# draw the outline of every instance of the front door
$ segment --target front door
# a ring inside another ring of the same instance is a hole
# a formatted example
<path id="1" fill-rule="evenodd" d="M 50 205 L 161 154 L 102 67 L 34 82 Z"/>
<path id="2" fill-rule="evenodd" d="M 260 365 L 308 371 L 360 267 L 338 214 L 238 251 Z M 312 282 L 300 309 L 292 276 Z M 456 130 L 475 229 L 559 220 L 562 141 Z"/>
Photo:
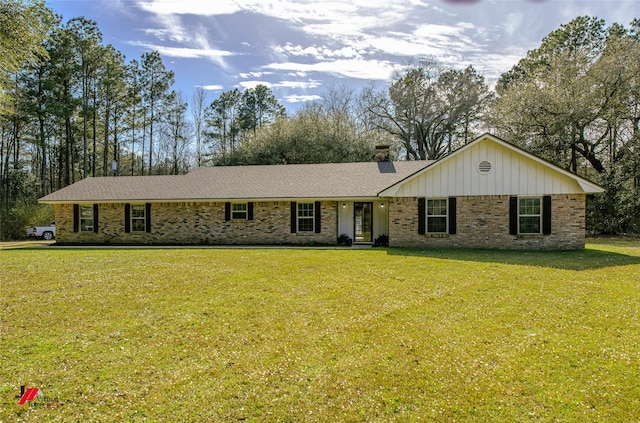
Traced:
<path id="1" fill-rule="evenodd" d="M 369 202 L 356 202 L 354 205 L 354 238 L 356 243 L 368 243 L 372 242 L 373 212 L 373 203 Z"/>

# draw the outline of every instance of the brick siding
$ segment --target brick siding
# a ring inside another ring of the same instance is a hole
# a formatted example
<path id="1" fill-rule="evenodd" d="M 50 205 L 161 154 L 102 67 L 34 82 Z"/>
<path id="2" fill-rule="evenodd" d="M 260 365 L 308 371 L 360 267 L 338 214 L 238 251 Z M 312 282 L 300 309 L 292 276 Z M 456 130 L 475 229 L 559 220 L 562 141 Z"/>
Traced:
<path id="1" fill-rule="evenodd" d="M 254 202 L 254 220 L 237 220 L 225 221 L 225 202 L 153 203 L 151 207 L 151 233 L 125 233 L 124 218 L 125 204 L 99 204 L 99 232 L 73 232 L 73 204 L 55 204 L 57 239 L 59 243 L 227 245 L 237 244 L 254 245 L 282 244 L 303 245 L 320 244 L 334 246 L 337 242 L 337 201 L 325 201 L 321 203 L 321 233 L 290 234 L 290 202 Z M 389 243 L 393 247 L 442 248 L 531 249 L 556 250 L 584 249 L 585 240 L 585 194 L 552 195 L 552 235 L 509 235 L 509 196 L 475 196 L 457 197 L 457 233 L 453 235 L 418 235 L 418 198 L 389 198 Z"/>
<path id="2" fill-rule="evenodd" d="M 97 233 L 89 232 L 74 232 L 73 204 L 55 205 L 57 239 L 59 243 L 163 244 L 208 245 L 245 244 L 243 245 L 284 244 L 309 245 L 314 244 L 328 244 L 332 245 L 337 243 L 337 203 L 333 201 L 321 202 L 321 233 L 308 232 L 298 234 L 290 232 L 290 202 L 254 202 L 254 220 L 225 220 L 225 202 L 153 203 L 151 207 L 151 233 L 141 232 L 125 233 L 125 204 L 99 204 L 99 229 Z"/>
<path id="3" fill-rule="evenodd" d="M 394 198 L 389 201 L 389 238 L 390 246 L 397 247 L 440 248 L 526 249 L 541 250 L 564 250 L 583 249 L 585 242 L 585 194 L 573 194 L 571 195 L 552 195 L 552 231 L 550 235 L 509 235 L 509 196 L 467 196 L 457 197 L 456 206 L 457 234 L 418 235 L 418 198 Z"/>

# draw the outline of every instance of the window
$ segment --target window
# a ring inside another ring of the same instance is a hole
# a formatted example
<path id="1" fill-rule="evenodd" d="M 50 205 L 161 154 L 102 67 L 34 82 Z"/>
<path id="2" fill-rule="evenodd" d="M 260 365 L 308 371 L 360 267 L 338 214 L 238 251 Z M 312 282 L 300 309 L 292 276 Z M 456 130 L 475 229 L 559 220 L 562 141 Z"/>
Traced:
<path id="1" fill-rule="evenodd" d="M 298 203 L 297 208 L 297 232 L 314 232 L 314 203 Z"/>
<path id="2" fill-rule="evenodd" d="M 290 232 L 294 234 L 299 233 L 309 234 L 310 232 L 317 233 L 321 233 L 322 228 L 321 215 L 321 202 L 317 201 L 310 203 L 298 203 L 294 201 L 290 201 Z M 251 219 L 251 208 L 249 208 L 249 219 Z"/>
<path id="3" fill-rule="evenodd" d="M 247 204 L 245 203 L 237 203 L 235 204 L 231 204 L 231 218 L 234 220 L 247 220 L 248 215 L 247 214 Z"/>
<path id="4" fill-rule="evenodd" d="M 151 233 L 151 203 L 141 204 L 132 204 L 126 203 L 124 209 L 124 219 L 125 233 L 138 232 L 144 232 Z"/>
<path id="5" fill-rule="evenodd" d="M 518 205 L 518 215 L 519 233 L 524 234 L 540 234 L 542 225 L 541 224 L 542 218 L 541 197 L 520 197 Z"/>
<path id="6" fill-rule="evenodd" d="M 146 232 L 146 209 L 145 205 L 131 205 L 131 232 Z"/>
<path id="7" fill-rule="evenodd" d="M 80 232 L 94 232 L 94 217 L 93 213 L 94 207 L 92 206 L 79 206 L 80 228 Z"/>
<path id="8" fill-rule="evenodd" d="M 447 199 L 427 199 L 427 233 L 447 233 Z"/>
<path id="9" fill-rule="evenodd" d="M 224 206 L 225 221 L 238 220 L 246 220 L 250 221 L 254 220 L 254 202 L 240 203 L 236 203 L 226 202 Z"/>

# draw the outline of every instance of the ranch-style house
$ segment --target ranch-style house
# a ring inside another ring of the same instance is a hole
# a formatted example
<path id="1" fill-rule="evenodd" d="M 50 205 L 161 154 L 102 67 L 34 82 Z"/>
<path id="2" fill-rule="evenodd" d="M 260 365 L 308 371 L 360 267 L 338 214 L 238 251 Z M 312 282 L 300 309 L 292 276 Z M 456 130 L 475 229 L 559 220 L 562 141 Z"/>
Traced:
<path id="1" fill-rule="evenodd" d="M 318 164 L 205 167 L 198 168 L 185 175 L 108 177 L 87 178 L 44 197 L 39 202 L 54 205 L 58 243 L 79 244 L 308 245 L 336 245 L 339 238 L 357 244 L 384 244 L 393 247 L 523 249 L 583 249 L 585 241 L 585 194 L 603 192 L 603 187 L 556 166 L 493 135 L 485 134 L 438 161 L 387 161 L 388 151 L 377 151 L 375 162 Z"/>

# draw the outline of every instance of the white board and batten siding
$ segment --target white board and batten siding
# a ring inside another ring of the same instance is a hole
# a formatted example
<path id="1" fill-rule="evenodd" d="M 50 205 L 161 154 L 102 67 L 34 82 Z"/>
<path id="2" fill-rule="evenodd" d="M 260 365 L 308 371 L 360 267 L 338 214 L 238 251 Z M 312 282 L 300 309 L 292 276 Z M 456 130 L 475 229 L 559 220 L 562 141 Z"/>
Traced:
<path id="1" fill-rule="evenodd" d="M 338 235 L 346 234 L 353 239 L 354 237 L 354 203 L 351 201 L 339 201 L 338 204 Z"/>
<path id="2" fill-rule="evenodd" d="M 527 154 L 516 148 L 487 137 L 462 148 L 449 156 L 434 163 L 420 172 L 380 193 L 380 196 L 409 197 L 430 197 L 504 195 L 535 195 L 568 194 L 590 192 L 600 192 L 600 189 L 590 188 L 591 184 L 572 174 Z"/>

